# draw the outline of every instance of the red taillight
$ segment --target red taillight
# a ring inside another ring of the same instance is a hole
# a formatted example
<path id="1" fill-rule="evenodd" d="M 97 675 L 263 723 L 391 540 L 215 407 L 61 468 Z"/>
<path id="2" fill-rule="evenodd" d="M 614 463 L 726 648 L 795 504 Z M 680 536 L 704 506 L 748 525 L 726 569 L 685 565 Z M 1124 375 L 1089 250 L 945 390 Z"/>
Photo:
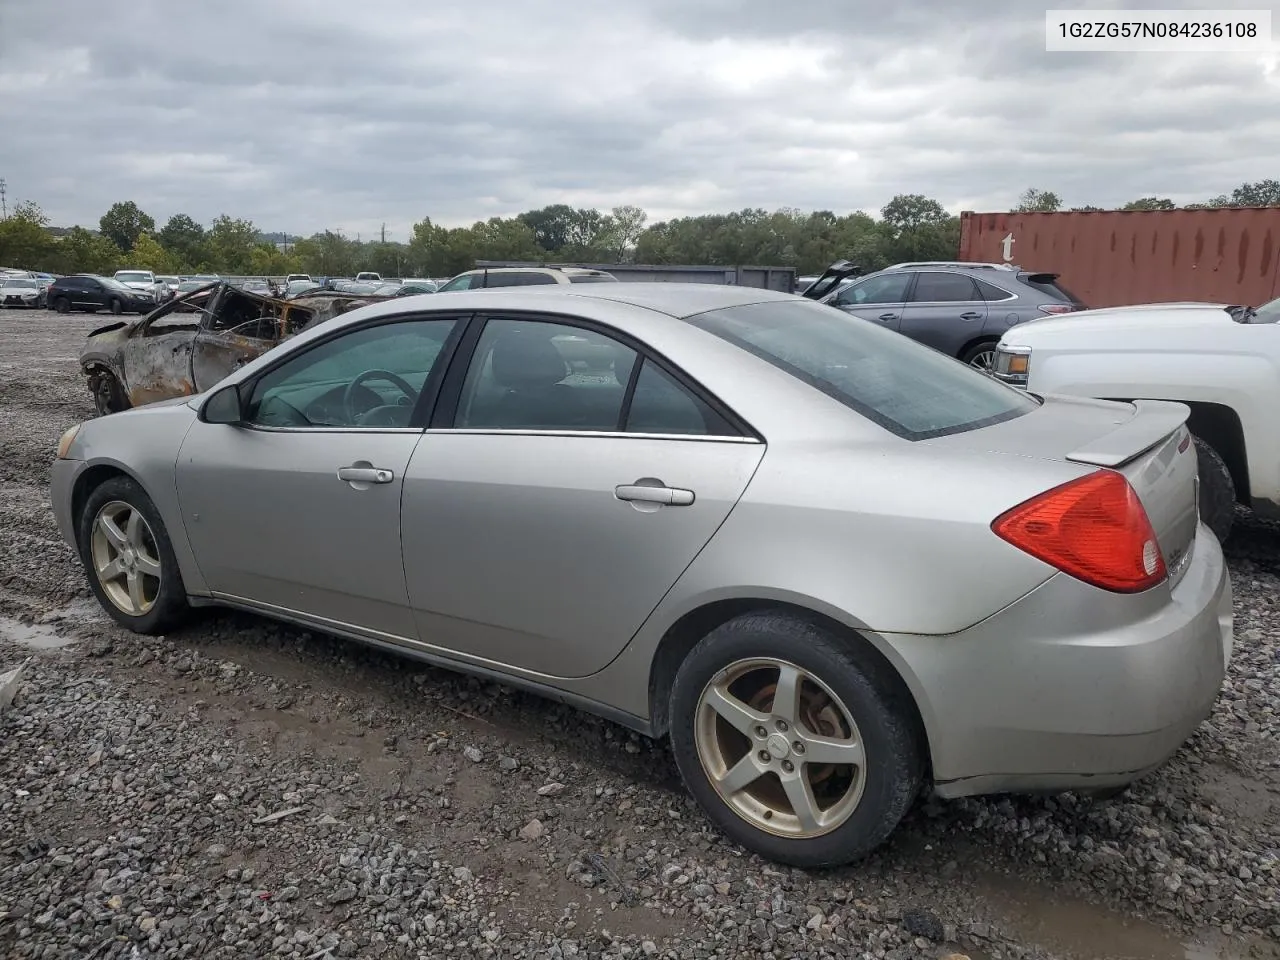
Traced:
<path id="1" fill-rule="evenodd" d="M 1054 303 L 1056 304 L 1045 304 L 1037 306 L 1039 310 L 1047 314 L 1061 314 L 1074 312 L 1075 308 L 1068 304 Z"/>
<path id="2" fill-rule="evenodd" d="M 1108 470 L 1102 470 L 1054 488 L 1002 514 L 992 524 L 992 530 L 1004 540 L 1075 578 L 1110 591 L 1126 593 L 1143 592 L 1166 578 L 1166 565 L 1148 517 L 1135 491 L 1121 474 Z"/>

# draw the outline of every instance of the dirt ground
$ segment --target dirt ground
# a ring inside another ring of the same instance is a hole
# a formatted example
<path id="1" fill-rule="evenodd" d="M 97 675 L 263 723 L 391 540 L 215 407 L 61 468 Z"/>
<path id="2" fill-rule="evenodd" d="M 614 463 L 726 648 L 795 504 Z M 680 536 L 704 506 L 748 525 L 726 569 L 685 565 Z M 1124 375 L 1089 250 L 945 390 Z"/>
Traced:
<path id="1" fill-rule="evenodd" d="M 857 866 L 817 874 L 781 868 L 745 854 L 717 834 L 684 793 L 667 748 L 564 706 L 332 638 L 237 613 L 208 611 L 171 637 L 142 639 L 115 628 L 93 602 L 74 552 L 57 535 L 48 499 L 48 468 L 61 431 L 94 412 L 75 356 L 98 317 L 0 310 L 0 672 L 31 658 L 15 705 L 0 714 L 0 957 L 645 957 L 1070 958 L 1235 960 L 1280 957 L 1280 619 L 1280 530 L 1244 515 L 1227 547 L 1236 591 L 1237 653 L 1216 711 L 1168 766 L 1107 803 L 1074 796 L 919 802 L 887 847 Z"/>

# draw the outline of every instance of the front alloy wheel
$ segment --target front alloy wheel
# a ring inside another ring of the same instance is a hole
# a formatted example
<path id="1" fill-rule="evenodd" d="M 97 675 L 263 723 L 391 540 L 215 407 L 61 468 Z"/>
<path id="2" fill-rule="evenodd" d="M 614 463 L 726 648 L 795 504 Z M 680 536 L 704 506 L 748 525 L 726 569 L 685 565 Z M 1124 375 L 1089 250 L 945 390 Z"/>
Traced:
<path id="1" fill-rule="evenodd" d="M 866 758 L 862 739 L 846 705 L 819 679 L 790 662 L 760 658 L 740 661 L 729 666 L 705 686 L 699 703 L 695 742 L 703 770 L 721 799 L 736 813 L 757 829 L 785 837 L 808 838 L 820 836 L 842 825 L 858 805 L 864 788 Z"/>
<path id="2" fill-rule="evenodd" d="M 142 617 L 154 607 L 161 585 L 162 567 L 154 534 L 142 513 L 128 503 L 116 500 L 103 504 L 93 522 L 91 548 L 93 571 L 105 595 L 120 611 L 132 617 Z"/>

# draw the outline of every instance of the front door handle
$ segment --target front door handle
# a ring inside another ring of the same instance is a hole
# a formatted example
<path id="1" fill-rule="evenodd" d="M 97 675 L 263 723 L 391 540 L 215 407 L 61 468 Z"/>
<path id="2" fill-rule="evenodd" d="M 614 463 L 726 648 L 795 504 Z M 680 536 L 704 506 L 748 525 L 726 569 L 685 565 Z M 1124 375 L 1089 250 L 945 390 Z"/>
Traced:
<path id="1" fill-rule="evenodd" d="M 394 478 L 394 474 L 391 470 L 369 466 L 353 465 L 337 469 L 338 479 L 351 483 L 380 484 L 390 483 Z"/>
<path id="2" fill-rule="evenodd" d="M 960 318 L 966 320 L 977 320 L 982 318 L 982 314 L 975 312 L 965 312 L 960 315 Z"/>
<path id="3" fill-rule="evenodd" d="M 654 485 L 633 484 L 615 486 L 615 497 L 620 500 L 632 502 L 650 503 L 673 506 L 686 506 L 695 503 L 695 494 L 691 490 Z"/>
<path id="4" fill-rule="evenodd" d="M 885 313 L 880 315 L 878 319 L 885 321 L 896 320 L 899 316 L 895 313 Z"/>

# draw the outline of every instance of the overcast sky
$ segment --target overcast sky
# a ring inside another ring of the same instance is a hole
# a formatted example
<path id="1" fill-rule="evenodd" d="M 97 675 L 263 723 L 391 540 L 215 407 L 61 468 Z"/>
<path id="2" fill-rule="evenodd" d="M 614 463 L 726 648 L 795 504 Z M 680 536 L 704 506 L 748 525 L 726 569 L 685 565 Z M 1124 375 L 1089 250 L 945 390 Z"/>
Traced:
<path id="1" fill-rule="evenodd" d="M 205 222 L 222 212 L 252 219 L 263 229 L 304 233 L 332 227 L 369 238 L 384 220 L 391 239 L 406 239 L 409 225 L 425 216 L 452 226 L 559 202 L 602 208 L 636 203 L 655 219 L 752 207 L 876 211 L 897 193 L 925 193 L 953 209 L 1006 210 L 1027 186 L 1055 190 L 1068 205 L 1109 205 L 1152 194 L 1189 202 L 1229 191 L 1243 181 L 1280 176 L 1280 70 L 1260 54 L 1063 54 L 1044 51 L 1044 5 L 995 0 L 973 5 L 936 0 L 901 5 L 876 0 L 629 0 L 594 4 L 535 0 L 265 0 L 0 0 L 0 176 L 7 180 L 9 200 L 36 200 L 57 225 L 94 224 L 113 200 L 133 199 L 160 223 L 178 211 Z M 1172 0 L 1144 5 L 1131 0 L 1123 6 L 1201 7 Z"/>

